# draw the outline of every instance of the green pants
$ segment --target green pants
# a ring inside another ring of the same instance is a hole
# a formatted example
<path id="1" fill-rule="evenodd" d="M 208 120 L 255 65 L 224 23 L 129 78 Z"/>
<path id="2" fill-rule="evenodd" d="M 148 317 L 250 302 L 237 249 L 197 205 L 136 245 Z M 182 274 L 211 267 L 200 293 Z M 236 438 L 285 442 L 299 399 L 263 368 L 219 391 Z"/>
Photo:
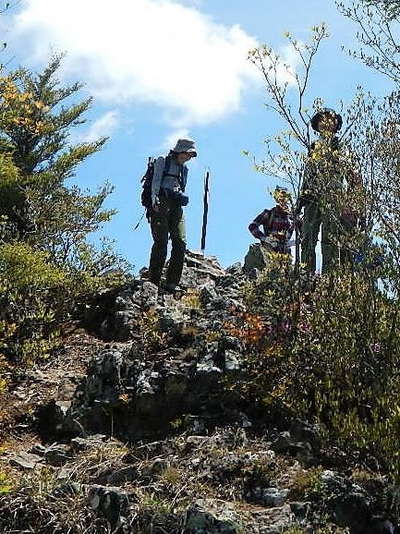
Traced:
<path id="1" fill-rule="evenodd" d="M 310 272 L 315 272 L 316 268 L 316 250 L 320 228 L 322 224 L 321 253 L 322 251 L 322 272 L 327 272 L 339 263 L 339 248 L 332 239 L 337 235 L 338 229 L 336 224 L 329 215 L 323 213 L 318 202 L 309 202 L 305 205 L 303 224 L 303 231 L 301 256 L 301 260 L 307 267 Z"/>
<path id="2" fill-rule="evenodd" d="M 152 211 L 150 223 L 154 243 L 152 248 L 150 262 L 150 279 L 156 286 L 160 284 L 162 272 L 167 258 L 168 241 L 170 236 L 172 243 L 172 251 L 166 279 L 166 283 L 170 285 L 178 285 L 180 281 L 182 273 L 186 248 L 186 239 L 184 213 L 182 207 L 175 201 L 162 196 L 160 199 L 160 204 L 159 211 Z"/>

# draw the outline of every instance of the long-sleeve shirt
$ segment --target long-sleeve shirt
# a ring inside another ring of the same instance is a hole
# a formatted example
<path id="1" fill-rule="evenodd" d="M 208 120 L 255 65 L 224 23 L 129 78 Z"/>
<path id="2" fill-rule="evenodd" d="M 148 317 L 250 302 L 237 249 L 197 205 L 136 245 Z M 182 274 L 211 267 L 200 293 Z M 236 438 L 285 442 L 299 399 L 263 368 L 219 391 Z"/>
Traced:
<path id="1" fill-rule="evenodd" d="M 293 232 L 293 224 L 289 215 L 289 214 L 278 206 L 277 206 L 269 210 L 267 209 L 260 213 L 249 226 L 249 230 L 256 239 L 262 239 L 268 236 L 273 237 L 281 241 L 289 240 Z M 262 225 L 263 231 L 259 230 Z"/>
<path id="2" fill-rule="evenodd" d="M 156 160 L 154 166 L 154 173 L 152 183 L 152 203 L 154 203 L 159 193 L 161 188 L 173 191 L 181 191 L 185 189 L 187 182 L 188 168 L 184 165 L 179 165 L 172 156 L 170 159 L 170 167 L 167 175 L 164 175 L 166 160 L 166 156 L 159 156 Z M 182 187 L 177 176 L 182 176 Z"/>

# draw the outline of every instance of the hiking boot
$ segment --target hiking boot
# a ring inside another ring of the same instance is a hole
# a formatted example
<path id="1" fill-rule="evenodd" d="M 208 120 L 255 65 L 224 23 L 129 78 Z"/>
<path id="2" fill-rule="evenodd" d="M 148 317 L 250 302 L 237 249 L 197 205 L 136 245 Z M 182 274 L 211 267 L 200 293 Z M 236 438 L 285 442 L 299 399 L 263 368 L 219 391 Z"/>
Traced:
<path id="1" fill-rule="evenodd" d="M 165 292 L 173 294 L 175 294 L 175 292 L 179 290 L 179 286 L 175 285 L 177 284 L 168 283 L 164 283 L 162 286 L 162 288 Z"/>

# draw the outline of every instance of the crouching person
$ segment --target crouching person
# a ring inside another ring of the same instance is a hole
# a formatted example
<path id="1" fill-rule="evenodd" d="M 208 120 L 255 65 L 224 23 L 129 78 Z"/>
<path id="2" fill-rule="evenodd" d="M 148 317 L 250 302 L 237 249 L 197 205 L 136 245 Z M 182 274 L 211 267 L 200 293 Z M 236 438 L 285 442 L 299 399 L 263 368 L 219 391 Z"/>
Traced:
<path id="1" fill-rule="evenodd" d="M 249 226 L 249 230 L 253 236 L 261 241 L 261 249 L 259 246 L 257 254 L 255 251 L 256 244 L 251 249 L 245 260 L 245 272 L 255 268 L 260 270 L 266 267 L 267 259 L 267 253 L 272 252 L 291 255 L 291 249 L 292 243 L 290 240 L 294 230 L 294 226 L 289 204 L 290 194 L 286 188 L 277 187 L 273 194 L 276 204 L 272 209 L 267 209 L 260 213 Z"/>
<path id="2" fill-rule="evenodd" d="M 149 272 L 150 281 L 160 287 L 162 273 L 167 257 L 168 242 L 171 237 L 172 251 L 166 278 L 165 289 L 172 293 L 176 290 L 181 278 L 184 262 L 186 247 L 186 238 L 184 212 L 183 208 L 188 204 L 189 199 L 185 194 L 188 172 L 186 164 L 191 158 L 198 155 L 193 141 L 188 139 L 180 139 L 166 157 L 162 156 L 158 157 L 154 165 L 154 172 L 151 189 L 151 198 L 152 204 L 150 214 L 150 221 L 153 243 L 151 252 Z"/>

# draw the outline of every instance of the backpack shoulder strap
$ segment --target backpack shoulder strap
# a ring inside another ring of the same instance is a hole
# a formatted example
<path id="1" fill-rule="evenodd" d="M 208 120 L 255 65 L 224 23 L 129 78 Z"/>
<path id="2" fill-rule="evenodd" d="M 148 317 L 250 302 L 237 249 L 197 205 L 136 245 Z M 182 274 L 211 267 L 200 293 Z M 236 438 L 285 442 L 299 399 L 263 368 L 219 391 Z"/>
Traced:
<path id="1" fill-rule="evenodd" d="M 185 192 L 186 184 L 185 174 L 187 177 L 187 171 L 188 173 L 187 167 L 184 165 L 183 164 L 180 170 L 179 177 L 178 181 L 181 188 L 182 192 Z"/>
<path id="2" fill-rule="evenodd" d="M 171 164 L 171 156 L 167 155 L 165 159 L 165 165 L 163 173 L 164 176 L 168 174 L 170 170 Z"/>

